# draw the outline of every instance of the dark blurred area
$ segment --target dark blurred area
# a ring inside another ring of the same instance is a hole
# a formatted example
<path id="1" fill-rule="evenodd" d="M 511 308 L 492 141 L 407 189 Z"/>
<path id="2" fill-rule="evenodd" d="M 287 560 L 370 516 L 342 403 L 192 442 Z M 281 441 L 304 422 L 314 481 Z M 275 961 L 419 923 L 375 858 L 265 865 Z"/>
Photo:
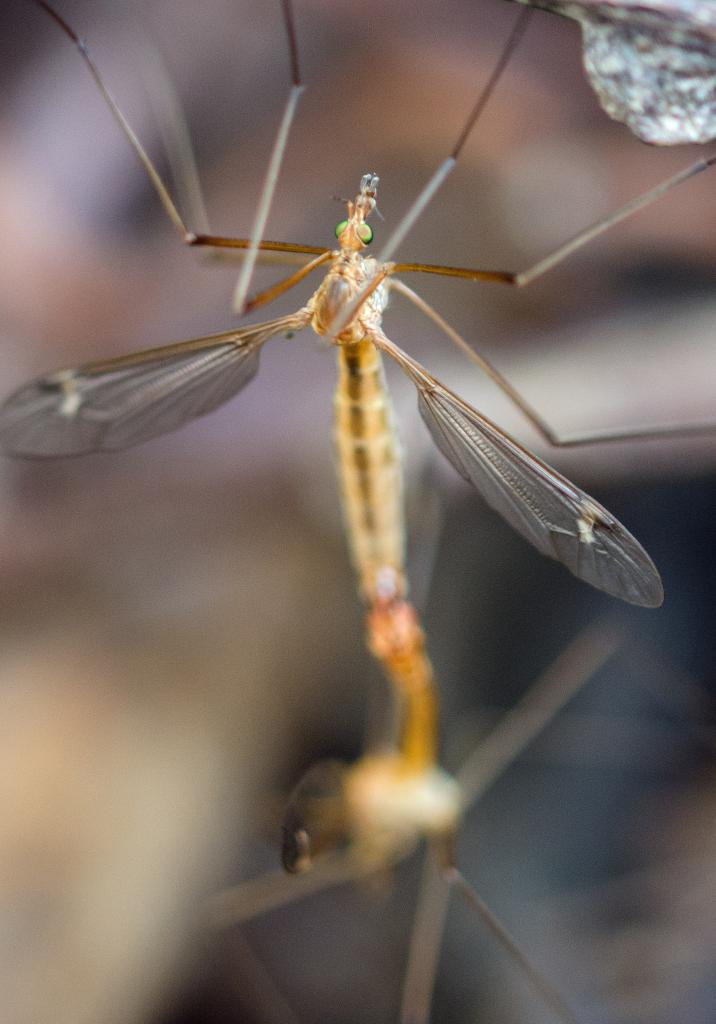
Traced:
<path id="1" fill-rule="evenodd" d="M 215 890 L 277 866 L 276 809 L 304 769 L 321 757 L 359 757 L 367 730 L 386 712 L 383 684 L 363 648 L 361 612 L 344 544 L 331 456 L 333 354 L 307 335 L 266 346 L 259 377 L 236 402 L 170 436 L 117 455 L 48 462 L 0 462 L 0 731 L 0 992 L 11 1024 L 212 1024 L 216 1021 L 359 1022 L 396 1020 L 420 863 L 413 857 L 380 885 L 342 886 L 217 933 L 205 930 L 204 902 Z M 396 300 L 384 318 L 387 334 L 440 377 L 598 498 L 636 534 L 662 571 L 667 597 L 662 610 L 643 611 L 612 603 L 532 551 L 491 513 L 432 449 L 408 385 L 389 371 L 406 449 L 410 566 L 441 688 L 443 761 L 453 771 L 500 715 L 583 628 L 606 614 L 627 628 L 627 644 L 467 818 L 458 849 L 462 869 L 527 950 L 589 1020 L 607 1024 L 699 1024 L 713 1017 L 714 761 L 713 692 L 716 466 L 714 438 L 615 444 L 564 453 L 541 447 L 520 417 L 432 327 Z M 7 0 L 0 8 L 0 227 L 6 250 L 0 277 L 0 329 L 3 394 L 42 371 L 227 328 L 237 267 L 211 263 L 182 246 L 75 50 L 30 0 Z M 709 419 L 714 413 L 716 280 L 713 170 L 614 230 L 523 292 L 447 279 L 408 282 L 509 377 L 560 433 Z M 343 209 L 332 197 L 353 195 L 364 171 L 380 173 L 378 246 L 451 147 L 515 20 L 514 6 L 494 0 L 381 4 L 295 0 L 306 85 L 269 222 L 267 237 L 329 245 Z M 649 149 L 602 115 L 581 73 L 577 27 L 539 11 L 454 172 L 402 246 L 404 259 L 521 270 L 584 226 L 697 158 L 697 149 Z M 133 126 L 167 174 L 146 72 L 160 51 L 186 110 L 214 232 L 247 235 L 289 79 L 279 6 L 234 0 L 57 1 L 84 38 Z M 439 1021 L 547 1022 L 551 1016 L 458 900 L 449 917 L 433 1015 Z M 310 283 L 279 299 L 269 316 L 295 309 L 310 293 Z M 283 272 L 262 267 L 256 284 L 265 285 Z"/>

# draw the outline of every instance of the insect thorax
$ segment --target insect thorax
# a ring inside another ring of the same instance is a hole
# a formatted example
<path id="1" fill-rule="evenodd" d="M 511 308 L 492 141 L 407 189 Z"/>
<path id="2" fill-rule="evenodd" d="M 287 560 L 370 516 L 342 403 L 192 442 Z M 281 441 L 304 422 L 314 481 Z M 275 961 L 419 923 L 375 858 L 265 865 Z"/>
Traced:
<path id="1" fill-rule="evenodd" d="M 321 336 L 331 333 L 333 324 L 340 322 L 372 280 L 380 266 L 373 257 L 365 257 L 358 253 L 342 253 L 336 259 L 320 286 L 311 298 L 309 305 L 313 312 L 312 327 Z M 380 325 L 383 311 L 387 303 L 387 286 L 383 282 L 366 299 L 351 321 L 344 326 L 336 340 L 336 344 L 351 344 L 365 336 L 364 325 Z"/>
<path id="2" fill-rule="evenodd" d="M 365 856 L 379 858 L 409 847 L 422 836 L 447 837 L 454 835 L 459 823 L 462 807 L 461 792 L 457 781 L 436 766 L 418 773 L 408 771 L 400 758 L 387 754 L 363 758 L 349 770 L 345 784 L 345 794 L 354 841 Z"/>

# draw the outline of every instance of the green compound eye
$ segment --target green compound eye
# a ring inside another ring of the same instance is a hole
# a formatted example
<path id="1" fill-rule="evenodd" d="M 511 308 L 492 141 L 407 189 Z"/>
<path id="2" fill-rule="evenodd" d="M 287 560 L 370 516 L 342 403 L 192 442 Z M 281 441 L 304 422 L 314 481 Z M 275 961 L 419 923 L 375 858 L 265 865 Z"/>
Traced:
<path id="1" fill-rule="evenodd" d="M 363 223 L 358 226 L 357 232 L 359 237 L 364 244 L 367 245 L 371 243 L 373 239 L 373 232 L 371 227 L 367 223 Z"/>
<path id="2" fill-rule="evenodd" d="M 335 228 L 335 234 L 338 239 L 348 224 L 348 220 L 346 219 L 338 223 Z"/>

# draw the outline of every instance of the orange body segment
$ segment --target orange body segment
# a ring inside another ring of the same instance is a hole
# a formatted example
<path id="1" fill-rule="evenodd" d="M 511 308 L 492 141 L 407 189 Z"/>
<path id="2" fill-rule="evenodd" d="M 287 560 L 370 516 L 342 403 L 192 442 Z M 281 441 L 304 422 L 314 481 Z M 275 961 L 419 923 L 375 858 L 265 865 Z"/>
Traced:
<path id="1" fill-rule="evenodd" d="M 361 593 L 367 606 L 367 643 L 399 697 L 403 711 L 400 750 L 407 771 L 421 772 L 435 763 L 437 703 L 432 667 L 425 652 L 424 637 L 415 609 L 405 598 L 407 587 L 404 570 L 404 532 L 399 441 L 394 426 L 394 418 L 385 384 L 381 355 L 372 342 L 364 339 L 352 345 L 338 347 L 339 375 L 335 398 L 336 442 L 344 515 L 354 565 L 359 578 Z"/>
<path id="2" fill-rule="evenodd" d="M 382 665 L 396 691 L 402 697 L 404 712 L 400 741 L 400 749 L 406 770 L 422 772 L 436 763 L 437 695 L 431 663 L 425 651 L 424 634 L 420 626 L 415 608 L 404 599 L 397 598 L 375 603 L 367 615 L 368 647 Z"/>

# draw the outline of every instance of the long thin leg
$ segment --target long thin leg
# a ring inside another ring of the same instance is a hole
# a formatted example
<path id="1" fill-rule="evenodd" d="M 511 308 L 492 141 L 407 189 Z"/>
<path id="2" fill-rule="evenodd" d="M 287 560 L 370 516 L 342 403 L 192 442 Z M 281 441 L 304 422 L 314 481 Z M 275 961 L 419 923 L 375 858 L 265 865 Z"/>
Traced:
<path id="1" fill-rule="evenodd" d="M 706 422 L 666 427 L 657 426 L 622 429 L 618 428 L 571 436 L 567 438 L 560 437 L 553 429 L 502 374 L 483 356 L 477 353 L 453 327 L 443 319 L 440 314 L 414 291 L 398 279 L 390 278 L 389 285 L 392 290 L 397 291 L 408 299 L 439 327 L 442 332 L 503 391 L 549 444 L 556 447 L 570 447 L 614 441 L 632 440 L 650 438 L 671 438 L 703 434 L 716 429 L 716 422 Z"/>
<path id="2" fill-rule="evenodd" d="M 243 307 L 243 312 L 248 313 L 270 302 L 297 284 L 314 270 L 332 258 L 334 253 L 328 249 L 320 256 L 312 260 L 288 277 L 283 279 L 246 301 Z"/>
<path id="3" fill-rule="evenodd" d="M 162 53 L 156 42 L 147 39 L 146 32 L 141 43 L 147 51 L 147 57 L 142 66 L 142 75 L 164 146 L 179 199 L 178 207 L 183 213 L 183 221 L 194 225 L 196 233 L 191 241 L 191 246 L 209 250 L 201 254 L 217 262 L 245 260 L 249 251 L 250 239 L 230 240 L 237 243 L 243 243 L 242 247 L 218 248 L 199 241 L 211 235 L 205 199 L 198 172 L 197 162 L 183 106 L 166 67 Z M 255 261 L 261 265 L 294 264 L 305 266 L 305 252 L 286 251 L 281 243 L 263 243 L 277 247 L 267 251 L 260 245 Z"/>
<path id="4" fill-rule="evenodd" d="M 302 1024 L 276 982 L 245 936 L 239 932 L 234 934 L 231 941 L 239 962 L 235 966 L 231 973 L 234 990 L 239 994 L 244 1002 L 250 1001 L 261 1014 L 261 1020 L 268 1024 L 273 1021 L 282 1024 Z"/>
<path id="5" fill-rule="evenodd" d="M 457 888 L 482 919 L 492 934 L 507 952 L 564 1024 L 577 1024 L 577 1017 L 562 996 L 535 966 L 465 878 L 455 866 L 440 869 L 435 858 L 427 852 L 410 948 L 401 1009 L 400 1024 L 428 1024 L 441 943 L 452 888 Z"/>
<path id="6" fill-rule="evenodd" d="M 264 232 L 291 126 L 294 119 L 297 104 L 304 87 L 301 82 L 296 33 L 290 0 L 281 0 L 289 46 L 292 82 L 266 173 L 251 233 L 247 256 L 241 270 L 232 301 L 234 311 L 240 314 L 246 312 L 244 306 L 260 243 Z"/>
<path id="7" fill-rule="evenodd" d="M 378 264 L 386 264 L 454 168 L 458 158 L 475 124 L 482 113 L 528 24 L 532 11 L 525 6 L 519 13 L 507 41 L 493 70 L 470 113 L 448 158 L 441 163 L 388 239 L 377 257 Z M 332 336 L 336 337 L 352 318 L 374 288 L 371 282 L 363 291 L 352 306 L 340 315 L 332 326 Z"/>
<path id="8" fill-rule="evenodd" d="M 193 234 L 189 232 L 184 240 L 189 245 L 195 247 L 202 246 L 214 248 L 233 250 L 248 250 L 251 243 L 249 239 L 244 239 L 206 234 Z M 259 244 L 258 249 L 263 252 L 302 255 L 320 255 L 326 251 L 325 246 L 314 246 L 276 241 L 262 240 Z M 285 262 L 294 262 L 292 259 Z M 244 253 L 242 258 L 246 258 Z"/>
<path id="9" fill-rule="evenodd" d="M 698 161 L 625 204 L 613 213 L 589 226 L 532 266 L 520 272 L 475 268 L 462 268 L 416 263 L 398 263 L 393 266 L 395 272 L 420 272 L 507 284 L 519 287 L 528 285 L 595 238 L 623 220 L 654 202 L 673 188 L 714 165 L 716 161 L 716 153 Z M 497 83 L 500 76 L 527 26 L 526 10 L 521 12 L 492 75 L 461 132 L 451 153 L 439 166 L 378 254 L 378 262 L 383 263 L 391 258 L 418 218 L 454 168 L 460 152 Z M 336 320 L 333 330 L 336 336 L 350 319 L 352 309 Z M 659 436 L 650 430 L 624 436 Z M 704 428 L 687 428 L 686 433 L 699 432 Z M 549 432 L 538 426 L 538 417 L 534 424 L 549 438 Z M 598 439 L 617 439 L 618 435 L 606 435 Z M 355 305 L 359 308 L 363 298 L 362 294 Z"/>
<path id="10" fill-rule="evenodd" d="M 472 908 L 481 918 L 493 936 L 507 952 L 554 1012 L 558 1019 L 565 1024 L 578 1024 L 578 1019 L 572 1009 L 548 979 L 541 973 L 517 944 L 509 932 L 501 923 L 456 867 L 451 867 L 445 870 L 445 877 L 449 884 L 458 889 Z"/>
<path id="11" fill-rule="evenodd" d="M 584 629 L 536 681 L 526 695 L 479 745 L 458 774 L 466 811 L 480 798 L 577 691 L 587 683 L 623 642 L 624 636 L 612 622 L 599 621 Z M 512 952 L 516 945 L 504 929 L 451 866 L 446 874 L 440 872 L 434 858 L 429 856 L 425 864 L 412 933 L 402 1001 L 401 1024 L 427 1024 L 449 898 L 449 886 L 455 883 L 463 890 L 467 887 L 470 901 L 485 919 L 498 940 Z M 574 1020 L 556 992 L 530 964 L 528 973 L 554 1007 L 559 1003 L 562 1020 Z M 518 950 L 516 959 L 523 967 L 527 958 Z"/>
<path id="12" fill-rule="evenodd" d="M 207 924 L 214 928 L 225 928 L 298 901 L 320 891 L 365 877 L 373 871 L 348 853 L 317 861 L 310 872 L 289 875 L 282 871 L 272 872 L 218 892 L 208 900 L 205 908 Z"/>
<path id="13" fill-rule="evenodd" d="M 462 792 L 465 809 L 473 805 L 507 769 L 517 757 L 553 719 L 559 711 L 596 673 L 616 652 L 625 640 L 624 632 L 612 621 L 599 620 L 583 630 L 535 682 L 520 701 L 504 716 L 463 765 L 457 776 Z"/>
<path id="14" fill-rule="evenodd" d="M 708 157 L 695 162 L 653 188 L 629 201 L 613 213 L 584 229 L 531 267 L 519 272 L 451 267 L 416 263 L 398 263 L 395 267 L 396 272 L 420 272 L 476 280 L 483 280 L 523 287 L 537 279 L 594 239 L 635 213 L 647 207 L 674 188 L 716 164 L 716 153 Z"/>
<path id="15" fill-rule="evenodd" d="M 166 154 L 178 199 L 177 206 L 183 213 L 183 221 L 193 224 L 196 231 L 206 234 L 211 232 L 205 199 L 199 175 L 196 157 L 183 105 L 167 68 L 161 49 L 148 27 L 143 25 L 143 33 L 139 42 L 146 54 L 142 62 L 141 76 Z"/>
<path id="16" fill-rule="evenodd" d="M 518 15 L 508 39 L 490 76 L 461 131 L 455 144 L 448 158 L 442 162 L 408 211 L 388 239 L 379 254 L 378 261 L 382 263 L 390 259 L 440 187 L 452 171 L 463 148 L 471 132 L 483 111 L 512 55 L 526 30 L 531 14 L 531 8 L 523 8 Z"/>
<path id="17" fill-rule="evenodd" d="M 401 1005 L 400 1024 L 428 1024 L 431 1004 L 451 889 L 429 850 L 425 857 L 422 877 L 411 937 Z"/>
<path id="18" fill-rule="evenodd" d="M 91 74 L 101 95 L 125 137 L 137 155 L 169 218 L 183 241 L 188 245 L 246 249 L 253 251 L 258 248 L 279 252 L 302 253 L 317 255 L 324 251 L 324 247 L 309 247 L 273 242 L 256 246 L 255 239 L 238 239 L 195 232 L 185 223 L 160 174 L 112 95 L 91 56 L 85 43 L 57 11 L 45 0 L 34 0 L 45 11 L 75 45 Z M 287 119 L 287 111 L 295 106 L 294 87 L 292 87 L 282 123 L 282 128 Z M 289 36 L 292 59 L 292 73 L 295 78 L 295 33 Z M 289 0 L 284 0 L 284 12 L 290 11 Z M 266 188 L 272 184 L 268 177 L 264 187 L 264 197 L 267 193 Z"/>

